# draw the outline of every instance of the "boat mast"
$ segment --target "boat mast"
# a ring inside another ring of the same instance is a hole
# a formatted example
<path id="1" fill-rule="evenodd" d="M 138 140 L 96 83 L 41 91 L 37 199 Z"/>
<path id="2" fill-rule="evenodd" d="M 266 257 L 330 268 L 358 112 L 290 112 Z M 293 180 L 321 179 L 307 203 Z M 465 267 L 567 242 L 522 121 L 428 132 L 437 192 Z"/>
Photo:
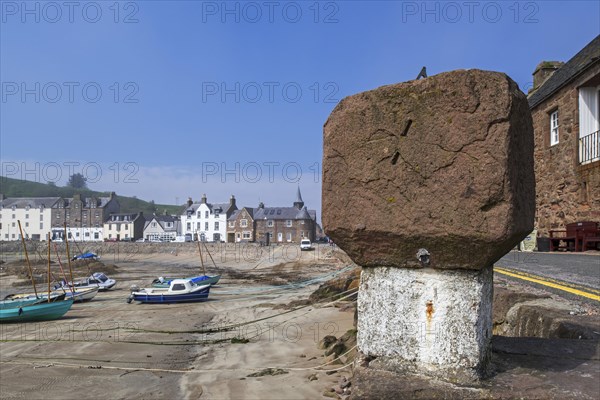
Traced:
<path id="1" fill-rule="evenodd" d="M 36 288 L 35 281 L 30 263 L 23 233 L 20 220 L 18 220 L 18 224 L 21 236 L 23 246 L 27 263 L 29 271 L 30 276 L 31 278 L 34 291 L 36 298 L 38 298 L 37 290 Z"/>
<path id="2" fill-rule="evenodd" d="M 69 253 L 69 246 L 67 234 L 67 230 L 66 221 L 63 223 L 64 231 L 64 241 L 65 239 L 67 258 L 70 275 L 71 281 L 71 285 L 73 285 L 72 292 L 74 292 L 74 283 L 72 270 L 70 254 Z"/>
<path id="3" fill-rule="evenodd" d="M 201 247 L 200 240 L 196 243 L 198 243 L 198 248 L 201 262 L 203 273 L 206 277 L 206 271 L 203 259 Z"/>
<path id="4" fill-rule="evenodd" d="M 51 253 L 51 248 L 50 244 L 51 240 L 50 233 L 47 234 L 48 242 L 48 278 L 47 276 L 48 284 L 48 303 L 52 302 L 51 301 L 51 259 L 50 261 Z"/>
<path id="5" fill-rule="evenodd" d="M 216 268 L 214 269 L 218 269 L 218 268 L 212 256 L 207 247 L 206 243 L 204 243 L 204 246 L 206 251 L 212 262 L 214 267 Z"/>

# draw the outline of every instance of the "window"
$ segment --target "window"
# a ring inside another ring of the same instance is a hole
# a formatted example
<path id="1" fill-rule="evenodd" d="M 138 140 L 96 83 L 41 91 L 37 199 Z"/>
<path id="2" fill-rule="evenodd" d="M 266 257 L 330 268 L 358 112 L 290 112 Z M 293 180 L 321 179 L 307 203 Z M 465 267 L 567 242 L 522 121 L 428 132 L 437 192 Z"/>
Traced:
<path id="1" fill-rule="evenodd" d="M 197 213 L 197 218 L 201 218 L 201 213 L 199 210 Z"/>
<path id="2" fill-rule="evenodd" d="M 232 228 L 236 227 L 235 226 L 235 221 L 230 221 L 229 223 L 229 227 Z"/>
<path id="3" fill-rule="evenodd" d="M 215 222 L 214 224 L 214 228 L 215 230 L 219 230 L 219 222 Z"/>
<path id="4" fill-rule="evenodd" d="M 40 214 L 40 221 L 43 221 L 43 214 Z"/>
<path id="5" fill-rule="evenodd" d="M 247 227 L 248 223 L 247 219 L 244 219 L 240 220 L 240 227 Z"/>
<path id="6" fill-rule="evenodd" d="M 124 227 L 125 230 L 128 230 L 128 224 L 125 224 Z"/>
<path id="7" fill-rule="evenodd" d="M 12 227 L 15 227 L 16 226 L 15 222 L 12 222 Z"/>
<path id="8" fill-rule="evenodd" d="M 559 132 L 558 113 L 558 109 L 550 114 L 550 144 L 551 146 L 555 145 L 559 143 Z"/>
<path id="9" fill-rule="evenodd" d="M 207 222 L 205 222 L 205 231 L 208 231 L 209 227 L 209 223 Z"/>
<path id="10" fill-rule="evenodd" d="M 29 227 L 29 222 L 25 222 L 25 227 Z"/>
<path id="11" fill-rule="evenodd" d="M 288 227 L 292 227 L 292 220 L 286 220 L 286 226 Z"/>
<path id="12" fill-rule="evenodd" d="M 96 232 L 94 234 L 94 239 L 99 239 L 99 234 L 100 233 Z"/>
<path id="13" fill-rule="evenodd" d="M 40 229 L 43 229 L 43 222 L 41 222 L 40 225 Z"/>
<path id="14" fill-rule="evenodd" d="M 25 219 L 29 219 L 29 214 L 27 214 L 29 213 L 25 214 Z"/>
<path id="15" fill-rule="evenodd" d="M 89 237 L 90 236 L 90 232 L 86 231 L 85 233 L 85 237 Z"/>
<path id="16" fill-rule="evenodd" d="M 209 216 L 209 211 L 205 211 L 205 218 L 208 218 Z"/>
<path id="17" fill-rule="evenodd" d="M 151 226 L 154 228 L 156 227 L 156 222 L 152 222 Z"/>
<path id="18" fill-rule="evenodd" d="M 187 231 L 191 231 L 191 224 L 189 221 L 186 226 L 187 226 Z"/>
<path id="19" fill-rule="evenodd" d="M 267 225 L 269 227 L 273 227 L 274 225 L 274 221 L 272 220 L 268 220 Z"/>
<path id="20" fill-rule="evenodd" d="M 116 230 L 119 231 L 121 230 L 121 224 L 119 223 L 117 224 L 116 225 Z"/>
<path id="21" fill-rule="evenodd" d="M 252 239 L 251 238 L 251 232 L 247 231 L 244 231 L 243 234 L 243 239 L 246 240 Z"/>
<path id="22" fill-rule="evenodd" d="M 287 242 L 291 242 L 292 240 L 292 233 L 287 233 L 286 237 L 287 241 Z"/>
<path id="23" fill-rule="evenodd" d="M 201 222 L 197 222 L 197 224 L 196 229 L 199 230 L 201 229 Z"/>
<path id="24" fill-rule="evenodd" d="M 16 219 L 16 215 L 14 214 L 12 214 L 12 219 Z"/>

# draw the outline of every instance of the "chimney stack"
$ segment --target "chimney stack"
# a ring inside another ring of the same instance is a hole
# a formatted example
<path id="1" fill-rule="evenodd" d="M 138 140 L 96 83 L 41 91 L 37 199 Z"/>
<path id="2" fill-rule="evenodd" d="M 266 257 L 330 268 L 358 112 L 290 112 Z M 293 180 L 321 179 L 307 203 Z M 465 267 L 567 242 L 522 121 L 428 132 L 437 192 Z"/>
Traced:
<path id="1" fill-rule="evenodd" d="M 543 61 L 538 65 L 533 73 L 533 87 L 530 91 L 530 93 L 536 90 L 546 82 L 554 73 L 557 70 L 564 64 L 564 62 L 556 61 Z"/>

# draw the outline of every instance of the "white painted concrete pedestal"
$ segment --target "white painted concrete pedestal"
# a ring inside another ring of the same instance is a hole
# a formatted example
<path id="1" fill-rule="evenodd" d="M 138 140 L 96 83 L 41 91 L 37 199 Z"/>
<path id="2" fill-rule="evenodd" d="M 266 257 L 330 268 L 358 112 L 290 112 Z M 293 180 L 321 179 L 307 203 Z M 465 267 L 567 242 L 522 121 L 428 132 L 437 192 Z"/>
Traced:
<path id="1" fill-rule="evenodd" d="M 375 359 L 369 366 L 400 372 L 420 373 L 455 383 L 473 383 L 486 375 L 490 360 L 492 328 L 493 271 L 491 266 L 478 271 L 468 270 L 412 269 L 383 267 L 363 268 L 358 299 L 358 348 L 364 355 Z"/>

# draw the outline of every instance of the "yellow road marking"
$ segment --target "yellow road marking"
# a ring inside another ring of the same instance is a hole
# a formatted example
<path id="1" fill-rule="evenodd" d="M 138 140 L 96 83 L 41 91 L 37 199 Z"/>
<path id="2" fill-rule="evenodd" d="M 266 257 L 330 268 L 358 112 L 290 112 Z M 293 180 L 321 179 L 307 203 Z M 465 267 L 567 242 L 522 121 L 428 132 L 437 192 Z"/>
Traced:
<path id="1" fill-rule="evenodd" d="M 579 289 L 578 289 L 551 281 L 545 278 L 525 273 L 518 273 L 512 272 L 503 268 L 498 267 L 494 267 L 494 271 L 499 273 L 505 275 L 528 281 L 540 284 L 549 287 L 564 291 L 573 294 L 594 300 L 600 301 L 600 295 L 592 293 Z M 592 289 L 586 289 L 588 290 L 597 292 L 596 290 Z"/>
<path id="2" fill-rule="evenodd" d="M 514 269 L 508 268 L 499 267 L 495 267 L 495 270 L 498 270 L 518 275 L 535 279 L 539 279 L 544 281 L 553 283 L 575 289 L 583 290 L 582 291 L 600 295 L 600 290 L 595 289 L 588 287 L 572 283 L 567 283 L 567 282 L 537 275 Z"/>

